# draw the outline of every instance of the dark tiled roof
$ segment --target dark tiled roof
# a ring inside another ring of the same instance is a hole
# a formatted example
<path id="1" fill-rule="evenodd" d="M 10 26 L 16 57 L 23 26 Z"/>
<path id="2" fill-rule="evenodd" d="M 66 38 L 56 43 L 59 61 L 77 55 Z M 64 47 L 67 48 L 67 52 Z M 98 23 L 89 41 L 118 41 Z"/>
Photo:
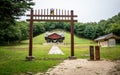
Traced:
<path id="1" fill-rule="evenodd" d="M 99 37 L 94 40 L 96 41 L 106 39 L 112 38 L 119 39 L 120 39 L 120 37 L 117 36 L 112 33 L 102 36 Z"/>
<path id="2" fill-rule="evenodd" d="M 45 37 L 49 37 L 48 36 L 53 34 L 57 34 L 63 37 L 64 37 L 64 32 L 55 32 L 49 33 L 51 32 L 46 32 L 45 35 Z"/>

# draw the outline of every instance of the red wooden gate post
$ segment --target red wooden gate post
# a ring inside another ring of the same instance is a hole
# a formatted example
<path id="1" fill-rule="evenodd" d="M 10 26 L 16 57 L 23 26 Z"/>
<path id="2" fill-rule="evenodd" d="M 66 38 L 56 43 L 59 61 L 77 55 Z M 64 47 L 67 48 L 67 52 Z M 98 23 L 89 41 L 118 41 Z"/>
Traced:
<path id="1" fill-rule="evenodd" d="M 33 9 L 31 9 L 30 22 L 30 31 L 29 38 L 30 36 L 29 41 L 29 56 L 26 57 L 27 60 L 31 60 L 35 58 L 32 56 L 32 45 L 33 47 L 32 43 L 33 33 Z"/>
<path id="2" fill-rule="evenodd" d="M 71 12 L 71 56 L 68 58 L 72 59 L 76 59 L 76 57 L 74 55 L 74 23 L 73 16 L 74 14 L 72 9 Z"/>

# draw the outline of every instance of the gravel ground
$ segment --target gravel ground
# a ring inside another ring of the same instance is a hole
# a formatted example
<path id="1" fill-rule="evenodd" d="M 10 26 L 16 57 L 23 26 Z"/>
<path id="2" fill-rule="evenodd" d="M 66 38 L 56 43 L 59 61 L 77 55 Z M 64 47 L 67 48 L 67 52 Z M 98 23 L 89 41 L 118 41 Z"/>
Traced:
<path id="1" fill-rule="evenodd" d="M 110 69 L 108 73 L 106 74 L 109 75 L 120 75 L 120 60 L 117 60 L 116 63 L 117 65 L 113 67 L 115 68 Z"/>
<path id="2" fill-rule="evenodd" d="M 57 66 L 53 67 L 55 68 L 51 68 L 45 73 L 38 73 L 34 75 L 119 75 L 120 75 L 118 72 L 120 71 L 120 67 L 117 66 L 120 65 L 120 64 L 116 64 L 116 62 L 106 61 L 107 60 L 95 61 L 89 61 L 86 59 L 77 59 L 75 60 L 65 60 Z M 112 72 L 116 72 L 114 73 Z M 115 69 L 116 68 L 118 69 Z M 117 72 L 117 74 L 116 73 Z"/>

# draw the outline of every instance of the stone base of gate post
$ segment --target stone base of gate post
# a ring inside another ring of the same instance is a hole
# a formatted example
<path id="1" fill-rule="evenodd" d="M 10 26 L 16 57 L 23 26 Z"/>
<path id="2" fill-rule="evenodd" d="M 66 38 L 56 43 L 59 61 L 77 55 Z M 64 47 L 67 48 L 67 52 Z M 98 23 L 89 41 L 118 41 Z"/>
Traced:
<path id="1" fill-rule="evenodd" d="M 70 56 L 67 58 L 72 59 L 76 59 L 78 58 L 74 56 Z"/>
<path id="2" fill-rule="evenodd" d="M 31 61 L 36 57 L 32 56 L 27 56 L 26 59 L 27 61 Z"/>

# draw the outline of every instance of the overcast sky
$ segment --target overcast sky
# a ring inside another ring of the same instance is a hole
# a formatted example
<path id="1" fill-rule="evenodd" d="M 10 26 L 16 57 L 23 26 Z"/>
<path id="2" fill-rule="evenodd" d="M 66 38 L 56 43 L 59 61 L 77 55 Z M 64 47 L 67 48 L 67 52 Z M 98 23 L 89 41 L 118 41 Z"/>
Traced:
<path id="1" fill-rule="evenodd" d="M 118 14 L 119 11 L 120 13 L 120 0 L 32 0 L 35 2 L 35 6 L 33 6 L 33 9 L 48 9 L 46 8 L 51 9 L 49 8 L 59 9 L 74 10 L 74 12 L 77 16 L 78 14 L 78 21 L 81 22 L 97 22 L 101 20 L 101 19 L 105 19 L 105 20 L 112 17 L 113 16 Z"/>

